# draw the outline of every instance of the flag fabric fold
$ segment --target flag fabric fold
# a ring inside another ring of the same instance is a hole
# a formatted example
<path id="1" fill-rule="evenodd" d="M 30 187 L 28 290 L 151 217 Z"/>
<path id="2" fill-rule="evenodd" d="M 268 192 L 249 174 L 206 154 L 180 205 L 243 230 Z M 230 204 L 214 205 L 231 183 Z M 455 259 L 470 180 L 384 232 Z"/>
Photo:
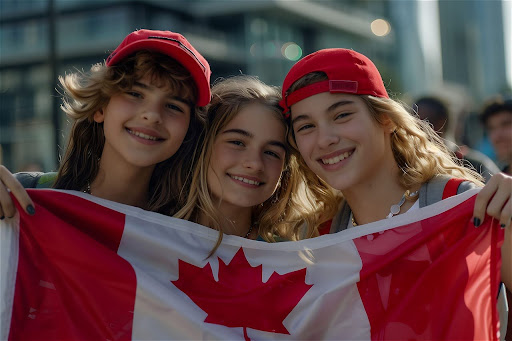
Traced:
<path id="1" fill-rule="evenodd" d="M 215 255 L 206 258 L 217 240 L 217 232 L 200 225 L 100 199 L 80 192 L 53 190 L 28 190 L 36 208 L 36 215 L 28 216 L 19 208 L 16 218 L 2 220 L 0 228 L 0 340 L 21 340 L 263 340 L 331 339 L 342 340 L 498 340 L 497 292 L 499 284 L 500 248 L 504 233 L 488 216 L 478 229 L 471 222 L 476 190 L 469 191 L 441 202 L 388 219 L 336 233 L 298 242 L 267 243 L 226 235 Z"/>

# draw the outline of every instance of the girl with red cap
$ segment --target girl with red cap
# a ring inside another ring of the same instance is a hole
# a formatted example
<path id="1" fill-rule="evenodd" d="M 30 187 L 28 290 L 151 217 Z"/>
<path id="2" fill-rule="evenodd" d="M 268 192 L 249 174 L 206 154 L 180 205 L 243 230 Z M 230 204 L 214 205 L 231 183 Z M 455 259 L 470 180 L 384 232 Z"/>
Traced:
<path id="1" fill-rule="evenodd" d="M 203 129 L 204 121 L 203 112 L 197 109 L 210 101 L 210 69 L 208 63 L 182 35 L 167 31 L 139 30 L 129 34 L 104 63 L 93 65 L 89 73 L 70 74 L 59 78 L 65 94 L 62 108 L 73 122 L 67 147 L 58 173 L 42 174 L 21 173 L 17 175 L 20 184 L 5 167 L 0 166 L 0 218 L 15 216 L 15 208 L 8 193 L 8 187 L 30 215 L 35 213 L 34 206 L 23 187 L 48 187 L 81 191 L 106 199 L 170 215 L 183 206 L 186 200 L 183 189 L 188 186 L 187 180 L 192 167 L 198 137 Z"/>
<path id="2" fill-rule="evenodd" d="M 290 142 L 300 153 L 299 163 L 307 178 L 309 187 L 319 204 L 321 214 L 312 216 L 309 222 L 318 227 L 327 221 L 332 233 L 394 216 L 441 200 L 445 189 L 450 189 L 453 195 L 484 184 L 479 174 L 462 166 L 457 158 L 449 152 L 431 127 L 389 97 L 377 68 L 367 57 L 352 50 L 342 49 L 326 49 L 310 54 L 294 65 L 284 80 L 282 91 L 283 97 L 281 104 L 290 125 Z M 512 223 L 512 178 L 501 173 L 493 176 L 477 196 L 474 212 L 474 226 L 479 227 L 486 213 L 499 220 L 502 228 L 506 228 L 505 239 L 502 249 L 502 280 L 508 287 L 512 287 Z"/>

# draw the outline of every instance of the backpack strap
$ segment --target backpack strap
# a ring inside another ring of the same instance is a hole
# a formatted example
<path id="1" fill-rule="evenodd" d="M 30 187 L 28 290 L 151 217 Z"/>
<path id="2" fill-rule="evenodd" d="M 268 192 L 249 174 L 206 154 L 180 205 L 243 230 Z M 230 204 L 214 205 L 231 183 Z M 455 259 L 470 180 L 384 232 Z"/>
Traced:
<path id="1" fill-rule="evenodd" d="M 448 180 L 448 181 L 445 185 L 443 192 L 442 198 L 443 200 L 449 197 L 456 195 L 458 190 L 459 185 L 464 181 L 466 181 L 464 179 L 452 178 Z"/>
<path id="2" fill-rule="evenodd" d="M 40 172 L 21 172 L 19 173 L 15 173 L 14 176 L 21 184 L 25 188 L 51 188 L 57 177 L 57 173 L 55 172 L 44 173 Z"/>
<path id="3" fill-rule="evenodd" d="M 331 227 L 332 223 L 333 220 L 331 219 L 321 224 L 318 229 L 319 235 L 323 235 L 331 233 L 330 232 Z"/>

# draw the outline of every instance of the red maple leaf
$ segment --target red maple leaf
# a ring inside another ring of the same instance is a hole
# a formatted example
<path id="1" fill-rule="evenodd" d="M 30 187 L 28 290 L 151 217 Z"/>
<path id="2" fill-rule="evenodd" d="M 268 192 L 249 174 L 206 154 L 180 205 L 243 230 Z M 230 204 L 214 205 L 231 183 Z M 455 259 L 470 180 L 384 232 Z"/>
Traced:
<path id="1" fill-rule="evenodd" d="M 312 286 L 305 283 L 306 268 L 281 275 L 274 272 L 266 283 L 262 283 L 262 265 L 252 267 L 248 262 L 241 247 L 228 266 L 219 257 L 219 281 L 215 281 L 209 262 L 202 269 L 179 259 L 179 279 L 171 282 L 208 314 L 204 322 L 222 325 L 229 327 L 243 327 L 245 339 L 248 339 L 246 329 L 249 328 L 276 333 L 289 334 L 288 330 L 283 326 L 283 321 Z"/>

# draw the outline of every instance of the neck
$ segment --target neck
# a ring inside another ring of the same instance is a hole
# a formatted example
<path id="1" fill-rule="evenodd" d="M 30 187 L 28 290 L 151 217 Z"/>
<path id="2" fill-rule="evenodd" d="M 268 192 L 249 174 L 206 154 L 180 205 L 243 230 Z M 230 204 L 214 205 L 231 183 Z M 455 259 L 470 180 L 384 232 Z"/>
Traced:
<path id="1" fill-rule="evenodd" d="M 388 178 L 387 181 L 377 180 L 367 182 L 343 191 L 343 195 L 352 211 L 353 216 L 358 225 L 366 224 L 386 218 L 390 212 L 391 206 L 399 203 L 404 193 L 407 189 L 402 187 L 399 183 L 397 176 L 394 180 Z M 414 203 L 414 201 L 406 200 L 400 208 L 400 214 L 406 212 Z M 415 191 L 420 187 L 408 189 L 412 192 Z"/>
<path id="2" fill-rule="evenodd" d="M 148 208 L 149 185 L 154 166 L 153 168 L 126 169 L 113 169 L 107 165 L 101 159 L 99 173 L 90 184 L 91 194 L 98 197 L 120 203 L 143 208 Z"/>
<path id="3" fill-rule="evenodd" d="M 218 207 L 221 221 L 220 222 L 222 229 L 225 234 L 234 235 L 245 237 L 249 230 L 252 224 L 252 207 L 241 207 L 222 202 L 214 201 L 214 206 Z M 199 217 L 199 223 L 205 226 L 212 227 L 213 224 L 210 218 L 206 216 L 202 211 Z"/>

